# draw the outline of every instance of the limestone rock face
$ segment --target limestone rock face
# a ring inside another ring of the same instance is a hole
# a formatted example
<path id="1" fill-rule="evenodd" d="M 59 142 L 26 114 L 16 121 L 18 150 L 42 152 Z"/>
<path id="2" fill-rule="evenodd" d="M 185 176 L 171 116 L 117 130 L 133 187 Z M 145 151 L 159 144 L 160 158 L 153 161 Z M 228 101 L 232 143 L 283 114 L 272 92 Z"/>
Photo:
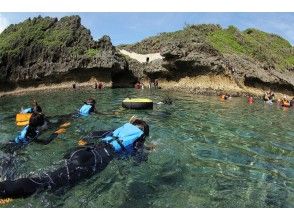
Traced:
<path id="1" fill-rule="evenodd" d="M 163 59 L 137 65 L 133 71 L 135 75 L 137 71 L 143 72 L 146 77 L 153 78 L 164 78 L 170 80 L 178 80 L 187 76 L 212 75 L 223 75 L 228 76 L 232 79 L 242 88 L 246 86 L 265 89 L 273 89 L 276 91 L 285 92 L 294 95 L 294 64 L 290 63 L 293 58 L 293 47 L 284 39 L 278 36 L 255 30 L 247 30 L 242 32 L 233 27 L 227 29 L 223 29 L 217 25 L 192 25 L 182 30 L 170 33 L 163 33 L 159 35 L 145 39 L 143 41 L 130 45 L 122 45 L 118 48 L 142 54 L 158 53 L 159 52 Z"/>
<path id="2" fill-rule="evenodd" d="M 102 76 L 111 80 L 116 87 L 132 86 L 136 79 L 129 71 L 126 59 L 118 53 L 116 49 L 112 44 L 109 36 L 104 36 L 97 41 L 93 40 L 90 31 L 81 24 L 81 20 L 79 16 L 70 16 L 59 19 L 47 17 L 44 18 L 40 17 L 26 20 L 22 23 L 15 25 L 11 25 L 0 34 L 0 78 L 1 90 L 6 89 L 11 89 L 18 85 L 36 85 L 42 83 L 49 83 L 60 82 L 68 80 L 78 80 L 82 81 L 87 80 L 91 77 L 98 77 Z"/>

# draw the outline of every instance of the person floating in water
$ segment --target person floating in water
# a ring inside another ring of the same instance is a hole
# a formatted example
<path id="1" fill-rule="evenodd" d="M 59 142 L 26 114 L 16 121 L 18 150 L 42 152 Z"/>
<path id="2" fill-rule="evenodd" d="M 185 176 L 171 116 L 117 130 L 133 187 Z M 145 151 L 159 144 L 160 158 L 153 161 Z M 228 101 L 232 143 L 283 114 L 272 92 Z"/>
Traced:
<path id="1" fill-rule="evenodd" d="M 291 107 L 291 102 L 287 97 L 285 94 L 282 99 L 278 101 L 281 101 L 279 102 L 282 107 Z"/>
<path id="2" fill-rule="evenodd" d="M 84 103 L 84 104 L 79 110 L 79 115 L 84 116 L 89 116 L 91 114 L 96 112 L 96 108 L 95 106 L 96 102 L 95 99 L 91 98 L 87 99 Z"/>
<path id="3" fill-rule="evenodd" d="M 54 171 L 45 173 L 42 175 L 16 179 L 17 180 L 7 180 L 0 183 L 0 199 L 28 197 L 38 191 L 43 190 L 50 189 L 54 190 L 66 186 L 74 186 L 80 181 L 90 177 L 104 170 L 113 159 L 129 158 L 131 156 L 137 159 L 138 162 L 147 160 L 147 154 L 144 150 L 144 146 L 145 138 L 149 136 L 149 126 L 145 121 L 135 118 L 134 118 L 127 123 L 113 131 L 102 131 L 92 132 L 86 139 L 82 140 L 84 147 L 75 149 L 64 157 L 64 165 Z M 95 139 L 99 139 L 100 143 L 93 143 L 87 142 Z"/>
<path id="4" fill-rule="evenodd" d="M 163 98 L 164 99 L 156 104 L 160 105 L 164 104 L 167 105 L 172 105 L 173 103 L 172 97 L 171 99 L 169 96 L 167 96 Z"/>
<path id="5" fill-rule="evenodd" d="M 252 96 L 249 96 L 247 101 L 248 101 L 249 104 L 253 104 L 254 102 L 254 100 Z"/>
<path id="6" fill-rule="evenodd" d="M 268 95 L 269 93 L 269 98 L 272 102 L 275 101 L 275 95 L 273 91 L 271 90 L 269 90 Z"/>
<path id="7" fill-rule="evenodd" d="M 221 95 L 221 99 L 223 100 L 227 100 L 232 98 L 231 95 L 230 95 L 227 93 L 223 95 Z"/>
<path id="8" fill-rule="evenodd" d="M 66 127 L 70 124 L 69 123 L 58 126 L 62 122 L 58 120 L 57 124 L 49 123 L 50 127 L 58 127 L 58 128 L 54 133 L 50 135 L 50 137 L 44 140 L 38 138 L 42 132 L 43 131 L 48 129 L 48 122 L 44 115 L 45 114 L 33 112 L 29 120 L 29 124 L 22 129 L 20 133 L 16 136 L 14 140 L 9 141 L 9 142 L 2 145 L 1 144 L 1 149 L 6 152 L 9 153 L 13 153 L 13 152 L 22 148 L 26 146 L 30 143 L 34 141 L 35 142 L 46 145 L 50 143 L 53 140 L 60 134 L 64 132 Z"/>
<path id="9" fill-rule="evenodd" d="M 137 89 L 144 89 L 144 84 L 138 81 L 135 85 L 134 88 Z"/>
<path id="10" fill-rule="evenodd" d="M 36 100 L 33 101 L 33 106 L 25 109 L 22 108 L 20 112 L 21 113 L 34 113 L 32 112 L 38 113 L 42 113 L 42 109 L 40 105 L 38 104 Z"/>
<path id="11" fill-rule="evenodd" d="M 275 95 L 270 89 L 267 93 L 266 91 L 263 97 L 263 99 L 266 103 L 270 104 L 273 104 L 273 102 L 275 99 Z"/>

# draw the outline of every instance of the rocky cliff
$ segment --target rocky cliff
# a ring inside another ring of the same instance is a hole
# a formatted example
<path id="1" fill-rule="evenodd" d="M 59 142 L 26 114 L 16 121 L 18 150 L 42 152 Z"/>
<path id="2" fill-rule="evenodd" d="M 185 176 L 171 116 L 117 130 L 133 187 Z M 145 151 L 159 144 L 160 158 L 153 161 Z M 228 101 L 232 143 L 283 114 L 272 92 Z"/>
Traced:
<path id="1" fill-rule="evenodd" d="M 177 81 L 185 77 L 209 76 L 214 75 L 216 76 L 221 75 L 228 77 L 241 89 L 250 87 L 264 89 L 271 89 L 292 95 L 294 94 L 294 49 L 289 42 L 278 36 L 273 34 L 269 34 L 255 29 L 249 29 L 242 32 L 232 26 L 226 29 L 221 28 L 219 25 L 189 25 L 182 30 L 170 33 L 162 33 L 157 36 L 151 37 L 132 45 L 120 45 L 118 48 L 143 54 L 159 53 L 165 58 L 142 64 L 136 63 L 130 65 L 130 69 L 141 78 L 145 76 L 151 78 L 163 78 L 170 80 Z"/>
<path id="2" fill-rule="evenodd" d="M 60 19 L 47 17 L 43 18 L 39 16 L 15 25 L 11 25 L 0 34 L 0 90 L 11 90 L 17 87 L 23 87 L 72 81 L 82 82 L 94 78 L 105 81 L 112 82 L 113 87 L 132 87 L 138 78 L 153 79 L 160 78 L 176 82 L 185 78 L 185 84 L 189 83 L 194 89 L 206 79 L 212 79 L 216 81 L 223 78 L 241 91 L 250 88 L 270 89 L 294 95 L 294 49 L 290 43 L 281 37 L 254 29 L 248 29 L 243 32 L 232 26 L 224 29 L 217 25 L 188 25 L 182 30 L 169 33 L 162 33 L 132 45 L 122 45 L 116 48 L 112 45 L 110 37 L 105 36 L 97 41 L 93 40 L 90 31 L 83 26 L 79 16 L 64 17 Z M 157 53 L 156 56 L 163 57 L 162 59 L 151 59 L 147 62 L 138 61 L 120 53 L 118 49 L 123 49 L 141 54 Z M 214 89 L 214 84 L 210 84 L 210 88 Z"/>
<path id="3" fill-rule="evenodd" d="M 119 54 L 108 36 L 103 36 L 99 41 L 94 41 L 89 30 L 81 25 L 81 20 L 79 16 L 74 16 L 64 17 L 60 19 L 47 17 L 43 18 L 39 17 L 27 20 L 21 23 L 15 25 L 11 25 L 0 34 L 0 90 L 10 90 L 18 86 L 28 86 L 37 85 L 43 83 L 54 83 L 72 80 L 79 81 L 85 81 L 93 77 L 107 81 L 112 81 L 113 87 L 125 87 L 132 86 L 136 79 L 128 70 L 128 64 L 125 58 Z"/>

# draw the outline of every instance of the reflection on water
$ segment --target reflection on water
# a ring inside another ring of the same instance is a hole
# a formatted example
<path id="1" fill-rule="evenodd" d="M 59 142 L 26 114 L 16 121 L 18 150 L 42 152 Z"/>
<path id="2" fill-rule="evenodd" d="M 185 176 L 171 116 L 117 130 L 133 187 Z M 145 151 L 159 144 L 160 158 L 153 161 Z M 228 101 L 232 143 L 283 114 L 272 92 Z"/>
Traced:
<path id="1" fill-rule="evenodd" d="M 27 107 L 32 98 L 37 99 L 48 116 L 60 115 L 74 111 L 81 106 L 83 101 L 89 97 L 95 98 L 99 112 L 112 113 L 108 115 L 98 115 L 74 120 L 66 133 L 60 136 L 49 145 L 44 146 L 33 143 L 23 150 L 17 153 L 12 159 L 0 152 L 1 165 L 0 172 L 8 178 L 14 178 L 32 172 L 38 172 L 58 166 L 58 162 L 66 151 L 76 145 L 79 138 L 91 131 L 115 128 L 124 123 L 134 114 L 141 117 L 149 123 L 151 131 L 147 144 L 156 145 L 155 149 L 149 156 L 148 162 L 135 167 L 131 161 L 114 161 L 102 172 L 70 189 L 62 189 L 56 192 L 40 192 L 29 198 L 16 200 L 7 206 L 20 207 L 294 207 L 294 143 L 294 109 L 282 109 L 274 105 L 268 106 L 259 101 L 249 106 L 244 98 L 234 98 L 230 101 L 222 102 L 216 97 L 195 96 L 175 92 L 151 91 L 147 90 L 141 91 L 122 89 L 106 89 L 102 90 L 44 92 L 17 97 L 4 97 L 0 99 L 0 142 L 4 142 L 14 137 L 18 129 L 10 116 L 17 112 L 21 106 Z M 153 110 L 126 110 L 121 107 L 121 102 L 127 95 L 137 97 L 149 97 L 158 103 L 167 93 L 173 98 L 174 104 L 170 106 L 161 105 L 155 106 Z M 8 165 L 12 169 L 5 169 Z"/>

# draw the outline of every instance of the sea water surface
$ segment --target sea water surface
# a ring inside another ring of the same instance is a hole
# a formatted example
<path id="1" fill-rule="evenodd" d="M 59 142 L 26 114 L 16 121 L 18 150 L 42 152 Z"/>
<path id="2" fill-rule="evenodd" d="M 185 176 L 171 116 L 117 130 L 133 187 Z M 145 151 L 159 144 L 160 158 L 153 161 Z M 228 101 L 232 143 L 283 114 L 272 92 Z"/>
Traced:
<path id="1" fill-rule="evenodd" d="M 106 115 L 100 114 L 72 120 L 70 127 L 47 146 L 32 143 L 12 156 L 0 152 L 0 164 L 10 167 L 9 169 L 0 168 L 1 174 L 0 181 L 4 178 L 17 178 L 57 168 L 62 161 L 63 156 L 67 151 L 75 146 L 81 137 L 94 130 L 102 130 L 116 128 L 128 121 L 132 114 L 142 118 L 150 125 L 150 135 L 145 144 L 155 147 L 150 153 L 148 161 L 136 167 L 132 160 L 113 160 L 105 170 L 89 179 L 82 181 L 74 187 L 62 189 L 54 192 L 49 191 L 39 192 L 28 198 L 14 200 L 4 207 L 294 207 L 294 109 L 281 108 L 275 105 L 265 105 L 260 99 L 250 106 L 244 98 L 234 98 L 228 101 L 222 101 L 217 97 L 198 96 L 177 92 L 169 92 L 158 90 L 106 89 L 100 91 L 79 89 L 75 91 L 58 90 L 31 93 L 26 95 L 5 97 L 0 98 L 0 142 L 3 143 L 15 137 L 20 128 L 16 126 L 13 116 L 23 107 L 28 107 L 32 99 L 36 99 L 47 116 L 54 116 L 73 112 L 80 107 L 85 99 L 92 97 L 97 100 L 97 109 Z M 126 110 L 121 107 L 122 100 L 126 97 L 147 97 L 153 99 L 155 103 L 160 101 L 168 94 L 174 101 L 173 105 L 154 105 L 154 110 Z M 43 137 L 49 136 L 52 131 L 48 131 Z"/>

